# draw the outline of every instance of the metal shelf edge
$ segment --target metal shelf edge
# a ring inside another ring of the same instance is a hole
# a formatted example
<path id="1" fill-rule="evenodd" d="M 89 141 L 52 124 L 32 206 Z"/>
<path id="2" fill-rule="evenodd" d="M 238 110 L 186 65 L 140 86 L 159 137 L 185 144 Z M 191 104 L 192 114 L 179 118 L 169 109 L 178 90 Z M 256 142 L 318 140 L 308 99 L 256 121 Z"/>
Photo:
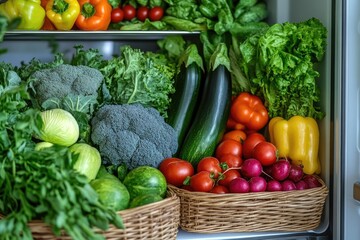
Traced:
<path id="1" fill-rule="evenodd" d="M 131 40 L 154 40 L 163 38 L 168 35 L 198 35 L 201 33 L 198 31 L 191 32 L 185 31 L 7 31 L 4 36 L 4 40 L 45 40 L 49 39 L 60 40 L 79 40 L 77 39 L 85 40 Z"/>

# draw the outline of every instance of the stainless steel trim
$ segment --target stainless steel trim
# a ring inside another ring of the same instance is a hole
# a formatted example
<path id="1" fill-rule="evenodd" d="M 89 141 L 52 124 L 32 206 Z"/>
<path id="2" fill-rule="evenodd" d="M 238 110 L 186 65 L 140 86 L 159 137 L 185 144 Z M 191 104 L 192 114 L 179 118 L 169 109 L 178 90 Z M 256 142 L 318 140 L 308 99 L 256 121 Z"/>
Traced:
<path id="1" fill-rule="evenodd" d="M 179 34 L 184 35 L 198 35 L 201 33 L 198 31 L 191 32 L 185 31 L 119 31 L 67 31 L 27 31 L 15 30 L 6 32 L 4 36 L 4 40 L 41 40 L 45 39 L 66 40 L 76 40 L 80 39 L 93 40 L 130 40 L 128 39 L 150 40 L 161 39 L 168 35 L 175 35 Z"/>

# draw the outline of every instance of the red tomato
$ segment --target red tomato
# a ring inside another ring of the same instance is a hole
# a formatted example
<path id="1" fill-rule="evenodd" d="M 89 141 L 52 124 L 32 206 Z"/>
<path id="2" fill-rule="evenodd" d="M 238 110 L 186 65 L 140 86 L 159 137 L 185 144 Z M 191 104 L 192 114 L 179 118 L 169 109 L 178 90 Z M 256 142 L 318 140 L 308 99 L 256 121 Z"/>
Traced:
<path id="1" fill-rule="evenodd" d="M 237 122 L 229 116 L 229 117 L 226 124 L 226 128 L 230 130 L 243 130 L 245 129 L 245 125 L 242 124 Z"/>
<path id="2" fill-rule="evenodd" d="M 217 185 L 213 187 L 211 191 L 210 189 L 210 193 L 223 194 L 228 193 L 229 191 L 227 187 L 222 185 Z"/>
<path id="3" fill-rule="evenodd" d="M 193 191 L 204 192 L 209 192 L 214 186 L 214 180 L 211 176 L 211 173 L 207 171 L 201 171 L 190 177 L 190 186 Z"/>
<path id="4" fill-rule="evenodd" d="M 256 132 L 247 136 L 246 140 L 243 143 L 243 155 L 244 159 L 248 159 L 248 158 L 252 157 L 252 152 L 254 148 L 258 143 L 266 141 L 265 136 L 257 132 Z"/>
<path id="5" fill-rule="evenodd" d="M 149 11 L 148 7 L 144 6 L 140 6 L 137 10 L 137 14 L 136 16 L 138 20 L 143 21 L 148 18 Z"/>
<path id="6" fill-rule="evenodd" d="M 112 8 L 111 15 L 111 21 L 112 23 L 116 23 L 121 22 L 124 18 L 124 11 L 120 8 L 114 8 L 113 10 Z"/>
<path id="7" fill-rule="evenodd" d="M 123 6 L 123 8 L 122 8 L 124 12 L 124 19 L 127 20 L 132 20 L 136 15 L 136 11 L 135 7 L 131 6 L 133 5 L 128 4 L 128 5 Z"/>
<path id="8" fill-rule="evenodd" d="M 225 171 L 224 172 L 222 178 L 222 179 L 217 182 L 219 183 L 217 184 L 222 185 L 227 187 L 229 184 L 234 178 L 241 177 L 241 176 L 240 172 L 236 169 L 229 169 Z"/>
<path id="9" fill-rule="evenodd" d="M 235 129 L 236 130 L 232 130 L 225 133 L 222 139 L 224 140 L 228 139 L 232 139 L 237 141 L 241 143 L 246 139 L 246 133 L 244 131 Z"/>
<path id="10" fill-rule="evenodd" d="M 152 21 L 157 21 L 161 20 L 162 16 L 163 18 L 164 12 L 164 11 L 162 7 L 156 6 L 152 8 L 149 11 L 149 19 Z"/>
<path id="11" fill-rule="evenodd" d="M 226 163 L 229 168 L 234 168 L 239 167 L 242 163 L 243 162 L 241 157 L 230 154 L 225 154 L 219 158 L 220 163 Z"/>
<path id="12" fill-rule="evenodd" d="M 235 140 L 231 139 L 228 139 L 221 141 L 219 145 L 217 147 L 215 151 L 215 155 L 218 159 L 219 158 L 224 155 L 230 154 L 241 157 L 242 155 L 242 144 L 239 142 Z"/>
<path id="13" fill-rule="evenodd" d="M 181 188 L 189 191 L 193 191 L 193 190 L 190 185 L 184 185 L 182 186 L 181 187 Z"/>
<path id="14" fill-rule="evenodd" d="M 194 173 L 194 169 L 191 163 L 187 161 L 177 158 L 166 158 L 161 162 L 159 166 L 159 170 L 162 172 L 166 179 L 168 183 L 178 187 L 182 186 L 185 179 L 189 176 L 189 177 L 193 175 Z"/>
<path id="15" fill-rule="evenodd" d="M 258 143 L 254 148 L 252 152 L 252 157 L 260 161 L 263 166 L 269 166 L 276 162 L 277 158 L 277 148 L 272 143 L 265 141 Z"/>
<path id="16" fill-rule="evenodd" d="M 217 178 L 222 171 L 219 160 L 217 158 L 213 157 L 203 157 L 199 162 L 197 166 L 197 172 L 206 171 L 207 171 L 214 174 L 214 178 Z"/>

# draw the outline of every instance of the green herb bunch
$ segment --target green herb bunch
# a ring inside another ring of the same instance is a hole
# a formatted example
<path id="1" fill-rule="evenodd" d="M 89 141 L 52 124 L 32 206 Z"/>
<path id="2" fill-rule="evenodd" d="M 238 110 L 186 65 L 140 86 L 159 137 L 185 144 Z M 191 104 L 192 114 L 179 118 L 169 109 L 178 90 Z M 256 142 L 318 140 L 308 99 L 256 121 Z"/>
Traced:
<path id="1" fill-rule="evenodd" d="M 122 220 L 114 211 L 103 206 L 100 202 L 96 193 L 92 188 L 85 177 L 74 170 L 73 165 L 76 159 L 65 147 L 57 146 L 47 148 L 37 151 L 32 137 L 38 133 L 42 123 L 38 110 L 28 107 L 27 103 L 30 98 L 25 85 L 15 72 L 4 66 L 0 66 L 0 213 L 2 214 L 0 222 L 0 239 L 32 239 L 31 231 L 28 225 L 29 221 L 36 219 L 42 220 L 49 225 L 55 235 L 67 234 L 74 239 L 105 239 L 99 234 L 94 229 L 106 230 L 112 224 L 119 228 L 123 228 Z"/>

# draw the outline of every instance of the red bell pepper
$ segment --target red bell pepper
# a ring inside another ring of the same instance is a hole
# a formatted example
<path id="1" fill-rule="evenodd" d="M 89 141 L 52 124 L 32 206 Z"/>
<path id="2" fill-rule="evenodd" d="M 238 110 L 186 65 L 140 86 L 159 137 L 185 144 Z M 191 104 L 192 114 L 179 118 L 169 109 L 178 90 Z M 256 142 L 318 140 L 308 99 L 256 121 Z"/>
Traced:
<path id="1" fill-rule="evenodd" d="M 238 123 L 242 124 L 249 130 L 253 130 L 257 131 L 263 128 L 267 124 L 269 119 L 268 112 L 266 108 L 261 100 L 258 96 L 251 94 L 247 92 L 242 92 L 233 100 L 231 105 L 230 114 L 231 119 Z"/>

